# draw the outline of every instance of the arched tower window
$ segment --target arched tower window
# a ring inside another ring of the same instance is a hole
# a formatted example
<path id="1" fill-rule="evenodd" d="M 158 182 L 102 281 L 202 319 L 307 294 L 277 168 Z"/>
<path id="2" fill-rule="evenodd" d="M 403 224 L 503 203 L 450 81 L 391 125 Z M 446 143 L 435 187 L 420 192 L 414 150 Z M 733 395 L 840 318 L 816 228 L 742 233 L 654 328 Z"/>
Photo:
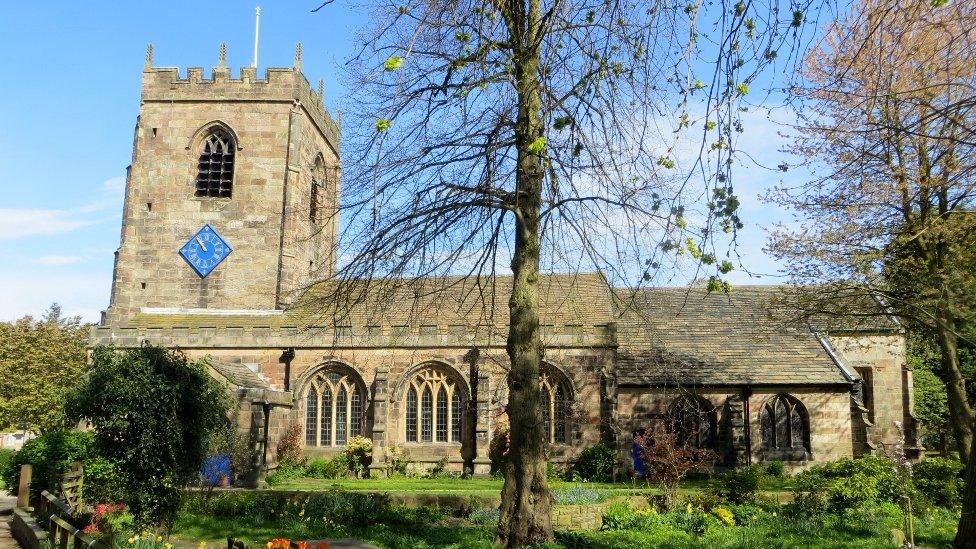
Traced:
<path id="1" fill-rule="evenodd" d="M 714 406 L 705 399 L 699 396 L 686 394 L 676 397 L 668 409 L 667 419 L 669 431 L 676 436 L 680 444 L 703 448 L 710 448 L 715 447 L 717 422 L 717 413 Z"/>
<path id="2" fill-rule="evenodd" d="M 230 198 L 232 193 L 232 184 L 234 168 L 235 150 L 235 144 L 231 136 L 225 131 L 221 129 L 215 129 L 204 139 L 198 165 L 198 173 L 195 185 L 195 195 L 199 197 L 215 197 Z"/>
<path id="3" fill-rule="evenodd" d="M 462 420 L 464 412 L 463 406 L 467 399 L 463 384 L 453 376 L 435 366 L 430 366 L 421 369 L 406 382 L 405 423 L 406 442 L 437 443 L 458 443 L 462 441 Z"/>
<path id="4" fill-rule="evenodd" d="M 799 400 L 790 395 L 780 394 L 773 398 L 763 406 L 760 419 L 761 423 L 761 445 L 765 459 L 774 459 L 794 461 L 801 461 L 807 459 L 810 450 L 809 437 L 809 418 L 806 409 Z"/>
<path id="5" fill-rule="evenodd" d="M 361 378 L 349 368 L 338 364 L 325 367 L 311 378 L 306 389 L 306 445 L 326 447 L 344 445 L 350 438 L 364 434 L 364 415 L 365 386 Z"/>

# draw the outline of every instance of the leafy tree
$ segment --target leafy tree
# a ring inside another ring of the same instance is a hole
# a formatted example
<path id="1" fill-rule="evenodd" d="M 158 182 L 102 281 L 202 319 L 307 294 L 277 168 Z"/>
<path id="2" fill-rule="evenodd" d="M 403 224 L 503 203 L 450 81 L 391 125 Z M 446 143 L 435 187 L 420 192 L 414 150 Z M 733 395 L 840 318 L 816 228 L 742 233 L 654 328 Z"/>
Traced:
<path id="1" fill-rule="evenodd" d="M 938 348 L 935 343 L 916 334 L 908 338 L 907 361 L 913 372 L 915 404 L 914 413 L 920 424 L 922 440 L 926 447 L 938 449 L 943 456 L 948 456 L 956 447 L 948 409 L 946 389 Z M 976 357 L 969 346 L 963 343 L 959 351 L 961 369 L 966 379 L 976 379 Z M 967 384 L 967 395 L 971 406 L 976 406 L 976 384 Z"/>
<path id="2" fill-rule="evenodd" d="M 323 312 L 357 302 L 395 285 L 413 285 L 418 297 L 472 280 L 486 311 L 507 306 L 508 406 L 511 427 L 497 543 L 509 547 L 545 543 L 553 538 L 539 383 L 543 346 L 540 334 L 540 274 L 545 271 L 599 270 L 614 284 L 639 285 L 654 281 L 662 264 L 683 257 L 699 267 L 713 289 L 729 289 L 722 277 L 734 266 L 717 258 L 715 236 L 741 228 L 732 180 L 737 139 L 744 128 L 745 96 L 761 87 L 761 76 L 783 52 L 787 67 L 807 21 L 826 0 L 792 1 L 788 13 L 778 1 L 670 1 L 464 0 L 457 2 L 404 1 L 378 3 L 348 69 L 352 95 L 344 126 L 343 241 L 350 253 L 325 292 L 319 291 L 302 303 Z M 511 283 L 496 284 L 496 268 L 511 269 Z"/>
<path id="3" fill-rule="evenodd" d="M 25 425 L 34 431 L 52 431 L 66 427 L 64 408 L 65 395 L 80 379 L 86 368 L 86 346 L 89 327 L 81 323 L 78 317 L 64 318 L 58 304 L 52 304 L 42 320 L 27 316 L 10 323 L 0 323 L 0 429 Z"/>
<path id="4" fill-rule="evenodd" d="M 99 454 L 114 463 L 123 476 L 127 503 L 142 525 L 169 525 L 177 512 L 183 487 L 195 479 L 206 453 L 207 436 L 223 428 L 226 422 L 229 402 L 224 388 L 208 374 L 205 363 L 190 361 L 181 352 L 147 345 L 137 349 L 121 351 L 106 347 L 93 349 L 91 370 L 81 386 L 71 394 L 69 410 L 71 417 L 89 420 L 95 431 L 95 442 Z"/>
<path id="5" fill-rule="evenodd" d="M 850 316 L 869 312 L 836 304 L 866 299 L 865 291 L 880 296 L 891 310 L 937 344 L 953 432 L 961 459 L 969 464 L 969 484 L 956 544 L 976 548 L 976 462 L 973 458 L 973 410 L 969 402 L 958 348 L 976 319 L 976 113 L 976 63 L 972 54 L 976 39 L 976 5 L 972 2 L 931 2 L 927 0 L 861 0 L 829 30 L 825 40 L 811 51 L 805 62 L 804 81 L 792 90 L 801 120 L 793 150 L 817 165 L 813 177 L 779 190 L 777 200 L 799 212 L 802 229 L 781 228 L 773 237 L 773 250 L 788 263 L 797 283 L 829 283 L 820 294 L 829 313 Z"/>

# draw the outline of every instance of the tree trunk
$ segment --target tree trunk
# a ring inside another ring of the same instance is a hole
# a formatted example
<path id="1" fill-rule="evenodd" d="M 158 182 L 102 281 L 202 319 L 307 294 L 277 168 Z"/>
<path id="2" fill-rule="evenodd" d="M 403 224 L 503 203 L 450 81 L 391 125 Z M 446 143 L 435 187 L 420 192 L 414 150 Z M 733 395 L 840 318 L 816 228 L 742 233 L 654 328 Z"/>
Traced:
<path id="1" fill-rule="evenodd" d="M 510 449 L 505 471 L 501 508 L 496 543 L 504 547 L 518 547 L 543 544 L 553 538 L 551 519 L 552 498 L 547 483 L 547 459 L 539 392 L 539 379 L 543 350 L 539 329 L 539 306 L 538 285 L 540 258 L 540 219 L 542 186 L 544 173 L 543 156 L 529 151 L 529 145 L 542 136 L 538 46 L 534 38 L 538 30 L 538 4 L 533 2 L 525 24 L 510 29 L 514 42 L 520 45 L 515 58 L 515 71 L 519 108 L 515 131 L 518 162 L 516 175 L 515 222 L 515 244 L 512 262 L 513 282 L 509 303 L 510 321 L 507 349 L 511 364 L 508 380 L 509 393 L 508 412 L 511 428 Z"/>
<path id="2" fill-rule="evenodd" d="M 957 339 L 955 324 L 943 311 L 937 311 L 936 333 L 941 355 L 941 363 L 945 377 L 948 404 L 952 428 L 956 439 L 961 461 L 965 464 L 969 463 L 973 442 L 973 412 L 968 401 L 965 385 L 965 379 L 961 371 L 958 354 Z"/>
<path id="3" fill-rule="evenodd" d="M 962 512 L 953 546 L 958 549 L 976 549 L 976 459 L 970 459 L 966 467 L 965 482 L 962 497 Z M 976 442 L 970 451 L 971 456 L 976 455 Z"/>

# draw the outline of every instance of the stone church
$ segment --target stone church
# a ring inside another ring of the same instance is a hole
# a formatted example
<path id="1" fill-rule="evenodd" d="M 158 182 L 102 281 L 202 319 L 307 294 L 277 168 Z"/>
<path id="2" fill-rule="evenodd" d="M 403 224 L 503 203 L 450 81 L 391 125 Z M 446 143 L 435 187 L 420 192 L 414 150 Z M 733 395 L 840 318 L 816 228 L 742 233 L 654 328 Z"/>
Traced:
<path id="1" fill-rule="evenodd" d="M 373 469 L 384 472 L 390 447 L 400 447 L 417 468 L 445 462 L 449 470 L 489 473 L 491 439 L 505 430 L 507 294 L 511 280 L 422 279 L 386 295 L 366 295 L 339 317 L 324 317 L 291 306 L 298 290 L 327 288 L 336 269 L 341 125 L 324 107 L 322 84 L 313 89 L 302 73 L 300 46 L 292 68 L 242 69 L 235 79 L 222 54 L 214 71 L 154 67 L 151 46 L 146 59 L 109 307 L 92 333 L 91 344 L 127 348 L 147 342 L 183 349 L 190 357 L 208 358 L 213 375 L 226 383 L 238 402 L 232 421 L 252 437 L 264 473 L 276 466 L 274 446 L 286 430 L 301 427 L 308 455 L 332 455 L 354 436 L 370 437 L 374 444 Z M 792 466 L 880 451 L 898 441 L 897 422 L 903 425 L 913 446 L 912 377 L 906 366 L 904 333 L 895 319 L 832 328 L 776 319 L 770 312 L 778 286 L 737 287 L 727 296 L 687 288 L 613 289 L 599 273 L 553 274 L 541 278 L 541 318 L 546 351 L 540 386 L 546 432 L 555 464 L 567 464 L 585 447 L 602 441 L 619 447 L 622 467 L 627 465 L 632 431 L 657 425 L 676 431 L 686 442 L 716 448 L 727 465 L 782 460 Z"/>

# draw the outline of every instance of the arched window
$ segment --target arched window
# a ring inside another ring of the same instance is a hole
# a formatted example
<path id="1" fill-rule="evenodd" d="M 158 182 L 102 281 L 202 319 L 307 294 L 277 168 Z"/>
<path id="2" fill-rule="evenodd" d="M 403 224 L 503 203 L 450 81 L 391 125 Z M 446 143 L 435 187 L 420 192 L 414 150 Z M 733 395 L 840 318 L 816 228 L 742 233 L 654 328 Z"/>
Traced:
<path id="1" fill-rule="evenodd" d="M 195 185 L 195 195 L 199 197 L 217 197 L 230 198 L 232 193 L 232 187 L 235 153 L 235 145 L 231 136 L 222 129 L 216 129 L 209 134 L 203 142 L 203 149 L 199 157 L 198 172 Z"/>
<path id="2" fill-rule="evenodd" d="M 316 159 L 312 172 L 310 187 L 310 195 L 309 218 L 312 223 L 316 223 L 319 221 L 320 209 L 320 198 L 319 194 L 322 188 L 326 183 L 324 163 L 320 154 Z"/>
<path id="3" fill-rule="evenodd" d="M 553 444 L 568 444 L 571 431 L 569 427 L 572 389 L 568 378 L 557 369 L 544 363 L 540 376 L 540 398 L 543 410 L 543 422 L 546 440 Z"/>
<path id="4" fill-rule="evenodd" d="M 462 420 L 464 412 L 463 404 L 468 399 L 460 382 L 436 367 L 431 366 L 420 370 L 406 384 L 405 421 L 406 442 L 439 443 L 458 443 L 462 441 Z"/>
<path id="5" fill-rule="evenodd" d="M 349 368 L 341 366 L 321 370 L 309 382 L 306 391 L 306 445 L 311 446 L 342 446 L 352 437 L 361 435 L 364 431 L 364 412 L 365 388 L 361 379 Z"/>
<path id="6" fill-rule="evenodd" d="M 668 410 L 667 418 L 669 431 L 676 436 L 680 444 L 703 448 L 711 448 L 715 446 L 717 421 L 717 414 L 713 405 L 704 398 L 693 395 L 682 395 L 675 398 Z"/>
<path id="7" fill-rule="evenodd" d="M 765 459 L 774 459 L 794 461 L 801 461 L 807 459 L 810 450 L 809 439 L 809 420 L 807 412 L 800 401 L 790 395 L 782 394 L 775 397 L 763 406 L 760 419 L 761 423 L 761 445 Z"/>

